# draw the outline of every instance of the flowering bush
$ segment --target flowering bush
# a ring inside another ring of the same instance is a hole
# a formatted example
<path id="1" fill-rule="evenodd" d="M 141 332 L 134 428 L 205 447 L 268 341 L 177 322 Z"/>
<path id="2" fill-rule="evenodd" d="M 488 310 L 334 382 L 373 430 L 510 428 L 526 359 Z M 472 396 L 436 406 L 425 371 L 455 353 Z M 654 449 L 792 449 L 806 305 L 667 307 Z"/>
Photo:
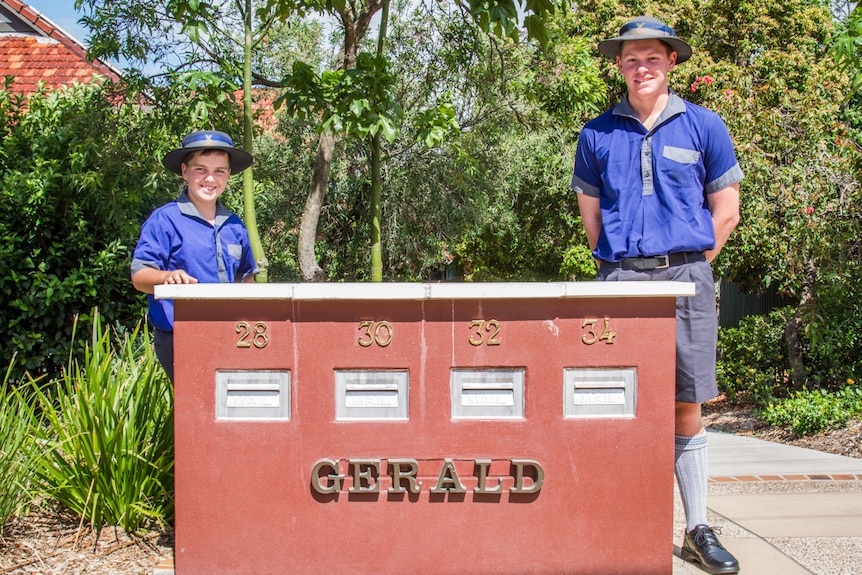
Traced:
<path id="1" fill-rule="evenodd" d="M 697 92 L 699 84 L 704 84 L 708 86 L 712 84 L 714 81 L 713 77 L 706 75 L 708 76 L 698 76 L 695 80 L 691 85 L 690 89 L 692 93 Z"/>

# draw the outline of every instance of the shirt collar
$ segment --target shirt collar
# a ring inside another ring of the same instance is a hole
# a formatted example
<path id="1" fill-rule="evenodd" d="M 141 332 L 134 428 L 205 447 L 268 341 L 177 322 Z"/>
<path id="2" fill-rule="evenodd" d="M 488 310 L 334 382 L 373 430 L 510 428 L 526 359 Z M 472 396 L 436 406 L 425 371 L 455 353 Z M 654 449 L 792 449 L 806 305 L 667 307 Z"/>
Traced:
<path id="1" fill-rule="evenodd" d="M 685 103 L 673 90 L 669 90 L 669 98 L 666 106 L 653 126 L 653 130 L 671 118 L 686 111 Z M 622 100 L 613 108 L 612 113 L 613 115 L 629 117 L 639 121 L 637 114 L 634 110 L 629 101 L 627 93 Z"/>
<path id="2" fill-rule="evenodd" d="M 207 221 L 201 214 L 188 196 L 188 190 L 186 187 L 181 193 L 177 199 L 177 203 L 180 211 L 183 215 L 194 217 L 203 221 Z M 216 205 L 215 227 L 218 227 L 226 221 L 232 213 L 224 207 L 218 199 Z"/>

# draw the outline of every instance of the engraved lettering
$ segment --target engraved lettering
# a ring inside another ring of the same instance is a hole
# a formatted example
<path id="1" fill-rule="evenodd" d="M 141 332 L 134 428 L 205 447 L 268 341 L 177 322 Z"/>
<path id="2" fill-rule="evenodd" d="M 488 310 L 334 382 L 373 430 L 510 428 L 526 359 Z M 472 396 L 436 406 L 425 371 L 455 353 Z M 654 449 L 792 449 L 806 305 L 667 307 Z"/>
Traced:
<path id="1" fill-rule="evenodd" d="M 514 476 L 515 482 L 511 492 L 521 494 L 530 494 L 537 493 L 541 488 L 544 481 L 544 471 L 542 467 L 538 462 L 531 460 L 519 460 L 513 459 L 511 463 L 514 469 Z M 532 484 L 525 484 L 525 477 L 532 478 Z"/>
<path id="2" fill-rule="evenodd" d="M 403 482 L 407 482 L 408 488 L 410 493 L 419 493 L 422 483 L 416 479 L 418 472 L 418 462 L 414 459 L 389 459 L 392 483 L 388 491 L 390 493 L 405 493 Z"/>
<path id="3" fill-rule="evenodd" d="M 347 393 L 345 400 L 346 407 L 354 408 L 375 407 L 379 408 L 398 407 L 398 397 L 397 392 L 384 393 L 362 392 L 354 392 L 352 391 Z"/>
<path id="4" fill-rule="evenodd" d="M 368 459 L 370 460 L 351 459 L 348 464 L 352 469 L 353 485 L 348 489 L 352 493 L 375 493 L 379 492 L 380 488 L 378 479 L 380 467 L 380 460 Z"/>
<path id="5" fill-rule="evenodd" d="M 337 493 L 341 490 L 344 478 L 344 475 L 339 473 L 339 460 L 322 459 L 318 461 L 312 469 L 311 476 L 311 486 L 317 492 L 323 494 L 332 494 Z M 326 482 L 324 484 L 324 472 Z"/>
<path id="6" fill-rule="evenodd" d="M 459 493 L 465 493 L 466 489 L 459 478 L 452 459 L 445 459 L 438 476 L 437 483 L 431 489 L 431 493 L 444 493 L 448 492 Z"/>
<path id="7" fill-rule="evenodd" d="M 226 406 L 233 408 L 243 408 L 247 407 L 256 408 L 277 408 L 280 404 L 280 395 L 278 391 L 252 391 L 254 390 L 236 392 L 228 390 L 226 398 Z"/>
<path id="8" fill-rule="evenodd" d="M 391 481 L 386 491 L 390 494 L 419 493 L 424 485 L 419 479 L 419 460 L 410 458 L 374 459 L 355 458 L 344 460 L 322 459 L 316 462 L 311 471 L 311 485 L 315 492 L 328 495 L 336 494 L 344 489 L 346 475 L 340 472 L 343 460 L 353 483 L 347 490 L 351 493 L 379 493 L 381 489 L 380 472 L 383 468 Z M 542 488 L 545 477 L 544 469 L 539 462 L 531 459 L 512 459 L 508 461 L 512 486 L 509 492 L 513 494 L 537 495 Z M 491 475 L 491 467 L 495 461 L 488 459 L 477 459 L 468 462 L 473 464 L 473 476 L 475 482 L 474 494 L 500 494 L 504 492 L 505 477 L 495 477 Z M 467 489 L 456 468 L 454 458 L 445 458 L 440 465 L 436 481 L 429 491 L 436 494 L 457 493 L 466 493 Z"/>
<path id="9" fill-rule="evenodd" d="M 606 390 L 602 391 L 592 390 L 576 390 L 573 399 L 575 405 L 581 405 L 585 406 L 592 405 L 625 405 L 626 401 L 624 388 L 616 390 Z"/>
<path id="10" fill-rule="evenodd" d="M 471 407 L 492 406 L 514 406 L 514 398 L 513 391 L 509 390 L 487 390 L 482 392 L 470 391 L 464 391 L 462 394 L 462 405 Z"/>
<path id="11" fill-rule="evenodd" d="M 487 494 L 502 493 L 502 481 L 498 480 L 497 485 L 492 488 L 487 486 L 489 469 L 492 462 L 491 460 L 476 460 L 475 463 L 477 472 L 478 484 L 474 491 L 477 493 Z"/>

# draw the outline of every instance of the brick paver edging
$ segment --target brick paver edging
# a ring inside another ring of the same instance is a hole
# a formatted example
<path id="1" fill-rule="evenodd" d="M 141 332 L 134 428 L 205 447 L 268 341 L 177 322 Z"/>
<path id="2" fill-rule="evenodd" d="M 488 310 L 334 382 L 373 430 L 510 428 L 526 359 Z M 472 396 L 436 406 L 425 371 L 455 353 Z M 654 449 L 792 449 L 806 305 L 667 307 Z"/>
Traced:
<path id="1" fill-rule="evenodd" d="M 726 483 L 749 482 L 772 481 L 825 481 L 829 480 L 840 481 L 862 481 L 862 474 L 789 474 L 785 475 L 751 475 L 729 476 L 718 476 L 709 478 L 709 483 Z"/>

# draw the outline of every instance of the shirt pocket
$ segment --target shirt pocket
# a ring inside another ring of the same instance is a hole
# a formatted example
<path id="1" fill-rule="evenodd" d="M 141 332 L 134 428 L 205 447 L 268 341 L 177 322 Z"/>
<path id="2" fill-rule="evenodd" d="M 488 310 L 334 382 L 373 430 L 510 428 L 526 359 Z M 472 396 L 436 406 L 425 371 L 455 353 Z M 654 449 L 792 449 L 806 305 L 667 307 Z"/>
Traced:
<path id="1" fill-rule="evenodd" d="M 682 164 L 696 164 L 700 159 L 700 152 L 693 150 L 671 146 L 665 146 L 663 149 L 663 157 Z"/>
<path id="2" fill-rule="evenodd" d="M 242 245 L 238 244 L 228 244 L 227 247 L 228 253 L 233 259 L 237 260 L 241 260 L 242 256 Z"/>

